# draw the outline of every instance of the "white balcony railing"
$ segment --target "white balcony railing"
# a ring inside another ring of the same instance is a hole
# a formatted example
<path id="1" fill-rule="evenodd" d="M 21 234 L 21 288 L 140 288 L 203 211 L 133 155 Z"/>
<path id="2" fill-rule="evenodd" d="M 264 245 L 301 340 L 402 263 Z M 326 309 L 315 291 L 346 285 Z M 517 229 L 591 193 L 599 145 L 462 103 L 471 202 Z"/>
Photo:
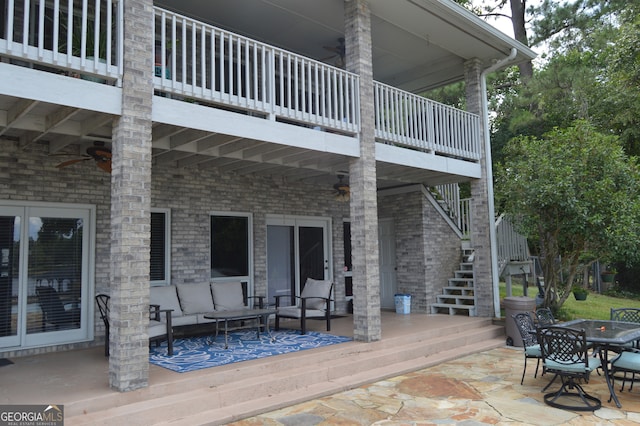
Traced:
<path id="1" fill-rule="evenodd" d="M 176 99 L 228 107 L 252 114 L 354 135 L 360 131 L 359 102 L 359 80 L 357 75 L 159 8 L 154 8 L 155 48 L 154 57 L 155 71 L 154 84 L 157 91 L 165 93 Z M 4 30 L 0 39 L 0 55 L 27 63 L 38 64 L 55 71 L 85 78 L 101 77 L 103 82 L 120 85 L 123 72 L 123 1 L 111 0 L 7 0 L 3 26 Z M 474 115 L 380 83 L 375 83 L 376 138 L 383 143 L 471 161 L 479 161 L 479 117 Z"/>
<path id="2" fill-rule="evenodd" d="M 530 256 L 527 239 L 522 234 L 518 233 L 507 216 L 501 215 L 496 221 L 496 231 L 498 259 L 499 264 L 503 265 L 511 261 L 525 261 L 529 260 Z"/>
<path id="3" fill-rule="evenodd" d="M 375 103 L 376 137 L 384 142 L 419 150 L 469 160 L 479 161 L 480 124 L 478 116 L 398 89 L 381 83 L 375 83 L 374 93 Z"/>
<path id="4" fill-rule="evenodd" d="M 122 2 L 111 0 L 8 0 L 4 2 L 6 9 L 2 25 L 5 30 L 0 41 L 0 54 L 23 60 L 61 68 L 72 76 L 100 76 L 109 79 L 119 79 L 122 74 L 122 64 L 119 50 L 122 45 Z"/>
<path id="5" fill-rule="evenodd" d="M 355 133 L 359 130 L 358 85 L 358 76 L 339 69 L 229 32 L 159 8 L 155 8 L 156 20 L 155 84 L 159 90 L 198 101 L 220 103 L 309 125 Z"/>

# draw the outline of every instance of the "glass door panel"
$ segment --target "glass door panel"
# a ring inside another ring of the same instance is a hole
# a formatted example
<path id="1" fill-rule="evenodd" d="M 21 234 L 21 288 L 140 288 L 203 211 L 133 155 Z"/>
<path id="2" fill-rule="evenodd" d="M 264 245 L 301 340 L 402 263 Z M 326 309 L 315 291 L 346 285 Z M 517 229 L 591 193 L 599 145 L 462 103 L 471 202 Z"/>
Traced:
<path id="1" fill-rule="evenodd" d="M 311 278 L 319 280 L 325 279 L 325 266 L 328 262 L 325 252 L 324 235 L 324 228 L 320 227 L 300 226 L 298 229 L 300 253 L 299 257 L 300 277 L 301 289 L 304 288 L 307 278 Z"/>
<path id="2" fill-rule="evenodd" d="M 268 303 L 275 303 L 274 296 L 281 295 L 291 295 L 295 294 L 295 271 L 294 254 L 295 250 L 294 243 L 294 228 L 290 226 L 283 226 L 269 225 L 267 228 L 267 251 L 268 273 Z M 290 306 L 293 302 L 293 298 L 280 298 L 281 306 Z"/>
<path id="3" fill-rule="evenodd" d="M 18 313 L 21 300 L 19 289 L 20 243 L 21 218 L 16 211 L 16 215 L 8 214 L 10 209 L 1 209 L 0 216 L 0 347 L 16 346 L 20 343 L 19 331 L 21 324 Z"/>
<path id="4" fill-rule="evenodd" d="M 31 334 L 80 328 L 82 305 L 83 247 L 84 220 L 80 218 L 30 216 L 29 221 L 29 255 L 27 283 L 28 304 L 27 313 L 27 334 Z"/>

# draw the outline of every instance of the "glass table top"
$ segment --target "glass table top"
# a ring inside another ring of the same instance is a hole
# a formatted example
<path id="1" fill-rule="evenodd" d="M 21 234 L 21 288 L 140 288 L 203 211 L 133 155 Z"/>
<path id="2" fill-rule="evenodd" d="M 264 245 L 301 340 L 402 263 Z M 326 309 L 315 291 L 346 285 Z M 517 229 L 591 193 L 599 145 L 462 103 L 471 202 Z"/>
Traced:
<path id="1" fill-rule="evenodd" d="M 576 329 L 584 329 L 587 341 L 597 343 L 622 344 L 640 339 L 640 324 L 627 322 L 604 320 L 593 320 L 579 319 L 558 324 L 556 325 L 570 327 Z"/>

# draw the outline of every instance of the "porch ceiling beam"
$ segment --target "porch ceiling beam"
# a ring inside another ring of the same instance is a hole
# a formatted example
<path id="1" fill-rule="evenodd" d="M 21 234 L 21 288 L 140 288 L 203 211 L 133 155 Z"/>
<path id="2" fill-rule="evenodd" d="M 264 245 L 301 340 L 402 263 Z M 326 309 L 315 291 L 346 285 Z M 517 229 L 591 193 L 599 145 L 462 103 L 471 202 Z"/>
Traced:
<path id="1" fill-rule="evenodd" d="M 18 120 L 26 115 L 35 107 L 40 103 L 37 101 L 22 99 L 15 103 L 7 110 L 6 117 L 6 121 L 4 124 L 5 128 L 0 131 L 0 136 L 1 136 L 15 125 Z"/>
<path id="2" fill-rule="evenodd" d="M 227 144 L 219 148 L 219 155 L 224 157 L 243 158 L 243 150 L 254 147 L 261 143 L 251 139 L 244 139 L 237 142 Z"/>
<path id="3" fill-rule="evenodd" d="M 178 126 L 166 125 L 154 125 L 152 131 L 152 136 L 153 146 L 166 149 L 170 149 L 170 139 L 171 137 L 180 133 L 186 131 L 186 128 Z"/>
<path id="4" fill-rule="evenodd" d="M 197 152 L 204 154 L 209 154 L 219 156 L 219 152 L 218 147 L 241 140 L 243 138 L 224 134 L 211 134 L 210 136 L 197 142 Z"/>
<path id="5" fill-rule="evenodd" d="M 266 162 L 272 162 L 282 164 L 282 157 L 288 155 L 300 152 L 300 149 L 286 146 L 274 146 L 273 149 L 268 152 L 262 154 L 262 160 Z"/>
<path id="6" fill-rule="evenodd" d="M 313 159 L 317 157 L 319 153 L 312 151 L 305 151 L 282 158 L 283 164 L 289 164 L 293 166 L 300 166 L 299 162 L 302 162 L 306 160 Z"/>
<path id="7" fill-rule="evenodd" d="M 166 164 L 173 163 L 177 161 L 194 155 L 193 153 L 182 151 L 167 151 L 155 157 L 154 160 L 157 164 Z"/>
<path id="8" fill-rule="evenodd" d="M 24 143 L 23 148 L 24 148 L 42 139 L 54 129 L 66 122 L 72 117 L 82 110 L 78 108 L 70 107 L 61 107 L 52 113 L 46 116 L 44 120 L 44 128 L 39 134 L 24 139 Z"/>
<path id="9" fill-rule="evenodd" d="M 186 144 L 187 145 L 191 145 L 197 143 L 197 142 L 210 136 L 212 133 L 193 129 L 190 129 L 183 132 L 178 133 L 169 137 L 170 141 L 170 149 L 184 148 Z M 197 151 L 197 146 L 194 146 L 194 151 Z"/>
<path id="10" fill-rule="evenodd" d="M 269 152 L 278 147 L 278 145 L 267 143 L 261 143 L 251 148 L 247 149 L 243 152 L 243 158 L 248 160 L 258 156 L 258 159 L 262 159 L 262 155 Z"/>
<path id="11" fill-rule="evenodd" d="M 94 131 L 108 125 L 114 120 L 114 116 L 109 115 L 97 113 L 88 119 L 82 121 L 81 128 L 81 137 L 86 138 L 90 138 Z M 109 128 L 109 138 L 111 138 L 111 128 Z"/>
<path id="12" fill-rule="evenodd" d="M 48 146 L 50 154 L 56 154 L 65 149 L 71 145 L 77 142 L 78 138 L 74 136 L 66 135 L 62 135 L 51 139 Z M 73 152 L 69 155 L 80 155 L 81 153 L 79 147 L 75 146 L 71 146 Z"/>

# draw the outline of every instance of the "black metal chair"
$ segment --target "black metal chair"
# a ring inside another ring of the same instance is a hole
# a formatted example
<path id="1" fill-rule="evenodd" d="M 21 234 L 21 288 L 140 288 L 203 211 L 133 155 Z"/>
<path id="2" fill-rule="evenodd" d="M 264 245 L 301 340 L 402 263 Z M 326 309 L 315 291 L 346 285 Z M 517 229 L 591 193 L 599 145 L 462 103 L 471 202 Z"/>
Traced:
<path id="1" fill-rule="evenodd" d="M 627 322 L 636 323 L 640 324 L 640 308 L 611 308 L 610 313 L 610 319 L 614 321 L 620 321 Z"/>
<path id="2" fill-rule="evenodd" d="M 110 331 L 109 322 L 109 302 L 110 296 L 103 294 L 98 294 L 95 298 L 99 310 L 100 316 L 105 326 L 105 336 L 104 351 L 105 356 L 109 356 L 109 336 L 110 338 L 109 329 Z"/>
<path id="3" fill-rule="evenodd" d="M 544 399 L 545 403 L 553 407 L 578 411 L 593 411 L 601 408 L 601 400 L 586 393 L 579 382 L 581 380 L 588 384 L 590 373 L 601 366 L 601 359 L 588 356 L 588 347 L 584 330 L 578 330 L 567 327 L 557 326 L 551 326 L 546 328 L 538 328 L 537 333 L 543 360 L 543 374 L 549 372 L 556 375 L 552 381 L 543 389 L 543 393 L 548 389 L 558 376 L 562 379 L 562 384 L 558 391 L 545 394 Z"/>
<path id="4" fill-rule="evenodd" d="M 280 325 L 280 318 L 285 318 L 300 319 L 301 323 L 301 334 L 306 334 L 306 318 L 323 318 L 326 322 L 326 330 L 330 332 L 331 326 L 331 298 L 333 290 L 333 283 L 330 281 L 317 280 L 308 278 L 300 296 L 294 296 L 297 302 L 295 306 L 291 306 L 281 307 L 280 298 L 285 297 L 291 298 L 291 295 L 283 295 L 275 296 L 276 306 L 277 312 L 275 322 L 275 329 L 279 331 Z"/>
<path id="5" fill-rule="evenodd" d="M 155 342 L 157 347 L 162 340 L 167 340 L 167 352 L 169 356 L 173 356 L 173 338 L 172 319 L 171 315 L 172 309 L 160 309 L 160 305 L 150 305 L 150 318 L 148 330 L 149 338 L 149 342 Z M 101 318 L 105 325 L 105 356 L 109 356 L 109 349 L 110 327 L 109 316 L 110 310 L 109 306 L 110 296 L 105 294 L 98 294 L 95 298 L 98 306 Z M 164 314 L 165 321 L 162 320 L 163 316 L 160 314 Z"/>
<path id="6" fill-rule="evenodd" d="M 623 391 L 627 378 L 627 373 L 631 373 L 632 376 L 630 382 L 629 391 L 633 390 L 633 385 L 636 380 L 635 375 L 640 372 L 640 352 L 637 350 L 626 350 L 623 351 L 611 361 L 609 371 L 612 382 L 615 382 L 615 374 L 620 372 L 624 374 L 622 380 L 622 386 L 620 391 Z M 609 402 L 612 401 L 610 397 Z"/>
<path id="7" fill-rule="evenodd" d="M 534 378 L 537 378 L 540 361 L 542 357 L 540 346 L 537 340 L 536 331 L 533 320 L 529 312 L 522 312 L 512 315 L 521 336 L 524 350 L 524 367 L 521 380 L 521 386 L 523 383 L 527 366 L 527 359 L 536 359 L 536 368 Z"/>
<path id="8" fill-rule="evenodd" d="M 535 312 L 536 318 L 537 319 L 538 327 L 545 327 L 555 325 L 556 321 L 552 312 L 550 308 L 537 308 Z"/>
<path id="9" fill-rule="evenodd" d="M 47 324 L 51 324 L 56 330 L 63 328 L 70 328 L 79 327 L 80 321 L 80 309 L 74 306 L 67 308 L 60 297 L 56 289 L 50 286 L 36 286 L 36 293 L 42 313 L 42 331 L 47 331 Z"/>

